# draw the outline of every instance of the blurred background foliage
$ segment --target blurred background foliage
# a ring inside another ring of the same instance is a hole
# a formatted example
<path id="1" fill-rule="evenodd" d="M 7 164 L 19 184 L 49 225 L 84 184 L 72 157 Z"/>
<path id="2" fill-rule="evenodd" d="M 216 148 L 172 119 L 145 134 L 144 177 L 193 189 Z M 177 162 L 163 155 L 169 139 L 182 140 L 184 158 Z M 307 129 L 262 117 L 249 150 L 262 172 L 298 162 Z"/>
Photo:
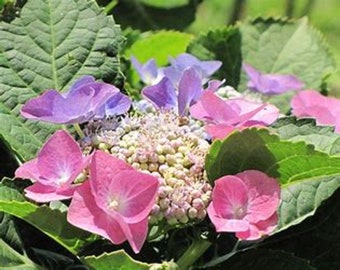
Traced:
<path id="1" fill-rule="evenodd" d="M 323 33 L 337 64 L 339 68 L 340 58 L 340 0 L 282 0 L 278 1 L 266 0 L 209 0 L 204 2 L 198 7 L 196 21 L 188 27 L 188 31 L 195 33 L 205 29 L 225 24 L 233 23 L 238 20 L 243 20 L 247 18 L 254 18 L 260 16 L 267 17 L 271 16 L 276 17 L 282 17 L 299 18 L 303 16 L 308 16 L 310 23 L 317 29 Z M 331 94 L 340 97 L 340 73 L 339 69 L 329 79 Z"/>
<path id="2" fill-rule="evenodd" d="M 340 32 L 340 0 L 334 0 L 232 0 L 95 0 L 99 5 L 104 7 L 105 12 L 113 15 L 116 21 L 121 24 L 123 29 L 128 28 L 138 29 L 142 31 L 166 29 L 173 29 L 195 34 L 217 27 L 225 25 L 230 25 L 249 18 L 264 17 L 277 17 L 300 18 L 304 16 L 308 16 L 310 23 L 317 29 L 323 33 L 338 66 L 340 62 L 340 40 L 339 36 Z M 0 0 L 0 20 L 5 20 L 9 21 L 19 14 L 21 7 L 27 0 Z M 329 87 L 331 94 L 340 97 L 340 71 L 338 70 L 328 79 Z"/>

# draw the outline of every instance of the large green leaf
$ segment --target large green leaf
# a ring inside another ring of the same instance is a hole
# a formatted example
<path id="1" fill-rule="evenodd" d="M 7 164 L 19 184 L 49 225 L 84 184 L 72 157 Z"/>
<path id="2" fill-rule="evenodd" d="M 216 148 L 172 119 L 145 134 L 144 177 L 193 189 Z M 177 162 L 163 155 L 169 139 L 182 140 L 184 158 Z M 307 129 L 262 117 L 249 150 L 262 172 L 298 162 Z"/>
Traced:
<path id="1" fill-rule="evenodd" d="M 90 256 L 83 258 L 84 263 L 89 266 L 91 270 L 105 270 L 109 269 L 122 270 L 147 270 L 151 266 L 145 263 L 139 262 L 133 259 L 127 254 L 123 250 L 119 250 L 111 253 L 105 253 L 97 257 L 95 256 Z"/>
<path id="2" fill-rule="evenodd" d="M 192 41 L 188 48 L 188 52 L 192 53 L 201 59 L 207 60 L 211 60 L 213 59 L 222 61 L 222 65 L 220 69 L 214 74 L 220 79 L 226 79 L 227 84 L 232 86 L 236 88 L 238 86 L 240 77 L 240 71 L 242 59 L 241 52 L 241 35 L 239 29 L 236 27 L 225 27 L 222 28 L 211 30 L 206 33 L 202 34 Z"/>
<path id="3" fill-rule="evenodd" d="M 52 88 L 60 90 L 64 90 L 76 79 L 83 75 L 93 75 L 97 78 L 109 81 L 114 80 L 119 70 L 119 65 L 117 54 L 123 40 L 120 30 L 111 17 L 106 17 L 93 0 L 29 0 L 21 11 L 20 16 L 9 24 L 1 21 L 0 26 L 0 134 L 12 150 L 25 160 L 31 159 L 42 145 L 48 135 L 52 133 L 56 128 L 55 126 L 26 121 L 19 116 L 19 111 L 22 104 L 29 99 L 40 94 L 43 90 Z"/>
<path id="4" fill-rule="evenodd" d="M 291 226 L 299 223 L 309 216 L 313 214 L 323 201 L 330 197 L 340 186 L 340 157 L 331 157 L 324 153 L 315 151 L 313 145 L 307 145 L 303 142 L 297 142 L 283 141 L 276 135 L 270 134 L 268 130 L 264 129 L 249 129 L 241 132 L 236 132 L 232 134 L 223 141 L 215 141 L 212 146 L 206 160 L 206 167 L 208 178 L 212 181 L 224 175 L 233 174 L 250 169 L 254 169 L 262 171 L 272 176 L 277 178 L 281 185 L 281 204 L 279 210 L 280 217 L 277 231 L 283 230 Z"/>
<path id="5" fill-rule="evenodd" d="M 37 270 L 41 269 L 40 267 L 35 264 L 29 259 L 26 256 L 22 255 L 13 249 L 8 245 L 1 239 L 0 240 L 0 269 L 17 270 Z"/>
<path id="6" fill-rule="evenodd" d="M 7 186 L 1 183 L 0 186 L 0 211 L 2 211 L 22 219 L 29 223 L 65 247 L 71 252 L 75 253 L 85 242 L 89 235 L 89 233 L 74 227 L 66 221 L 66 213 L 63 213 L 57 210 L 53 210 L 46 206 L 38 206 L 29 202 L 21 200 L 15 189 Z"/>
<path id="7" fill-rule="evenodd" d="M 317 126 L 314 119 L 297 119 L 293 117 L 284 117 L 286 118 L 281 118 L 271 126 L 273 127 L 281 139 L 292 141 L 294 142 L 301 141 L 314 145 L 316 150 L 321 151 L 327 153 L 331 155 L 340 155 L 340 135 L 334 132 L 334 127 L 326 126 Z"/>
<path id="8" fill-rule="evenodd" d="M 181 53 L 185 52 L 189 44 L 193 37 L 192 35 L 175 31 L 160 31 L 153 34 L 149 35 L 145 37 L 141 36 L 139 40 L 132 44 L 131 48 L 126 52 L 126 56 L 128 57 L 132 55 L 136 58 L 143 63 L 152 58 L 155 59 L 156 63 L 160 66 L 168 64 L 168 57 L 170 56 L 174 57 Z"/>
<path id="9" fill-rule="evenodd" d="M 323 78 L 328 75 L 334 68 L 334 62 L 320 33 L 308 24 L 307 17 L 296 21 L 289 21 L 269 19 L 258 19 L 249 24 L 245 23 L 240 26 L 242 37 L 242 51 L 243 61 L 251 64 L 260 71 L 267 73 L 280 73 L 293 74 L 300 78 L 305 84 L 305 88 L 313 88 L 317 89 L 321 86 Z"/>

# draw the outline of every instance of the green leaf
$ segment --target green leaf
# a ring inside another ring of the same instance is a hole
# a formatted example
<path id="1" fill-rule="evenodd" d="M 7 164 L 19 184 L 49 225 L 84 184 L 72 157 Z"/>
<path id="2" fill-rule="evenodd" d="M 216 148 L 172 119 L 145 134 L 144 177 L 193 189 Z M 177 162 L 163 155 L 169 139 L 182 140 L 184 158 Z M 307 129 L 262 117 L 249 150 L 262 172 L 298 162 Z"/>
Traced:
<path id="1" fill-rule="evenodd" d="M 283 73 L 295 75 L 305 83 L 305 88 L 317 89 L 321 86 L 323 78 L 328 75 L 334 70 L 334 61 L 331 56 L 322 36 L 318 31 L 308 24 L 308 19 L 305 17 L 296 21 L 289 21 L 269 19 L 258 19 L 250 24 L 242 24 L 240 28 L 242 35 L 242 51 L 243 61 L 252 65 L 257 69 L 266 73 Z M 243 80 L 243 87 L 245 84 Z"/>
<path id="2" fill-rule="evenodd" d="M 132 55 L 138 59 L 139 61 L 143 63 L 152 58 L 154 58 L 158 66 L 162 66 L 168 64 L 168 57 L 170 56 L 174 57 L 181 53 L 185 52 L 189 44 L 193 37 L 192 35 L 175 31 L 160 31 L 143 38 L 142 37 L 131 46 L 130 50 L 127 50 L 126 57 L 130 57 Z"/>
<path id="3" fill-rule="evenodd" d="M 120 30 L 111 17 L 106 17 L 94 1 L 86 0 L 29 0 L 21 10 L 20 17 L 8 24 L 4 22 L 0 22 L 0 133 L 2 138 L 19 157 L 25 160 L 31 159 L 42 145 L 46 139 L 57 127 L 25 120 L 19 115 L 20 106 L 30 98 L 37 96 L 45 89 L 65 90 L 77 79 L 83 75 L 94 75 L 96 78 L 111 81 L 115 79 L 119 70 L 119 63 L 117 55 L 123 39 Z"/>
<path id="4" fill-rule="evenodd" d="M 309 216 L 313 215 L 317 208 L 340 187 L 340 157 L 331 157 L 321 152 L 315 151 L 313 145 L 307 145 L 303 142 L 297 142 L 283 141 L 276 135 L 270 134 L 268 130 L 264 129 L 248 129 L 241 132 L 236 132 L 227 137 L 224 141 L 215 141 L 212 145 L 209 153 L 206 159 L 206 167 L 208 178 L 212 181 L 224 175 L 234 174 L 246 170 L 253 169 L 262 171 L 273 177 L 277 178 L 281 185 L 281 204 L 279 210 L 279 223 L 276 232 L 283 230 L 291 226 L 299 223 Z"/>
<path id="5" fill-rule="evenodd" d="M 0 267 L 1 269 L 16 270 L 37 270 L 42 269 L 31 261 L 31 260 L 24 256 L 19 253 L 6 244 L 1 238 L 0 241 Z"/>
<path id="6" fill-rule="evenodd" d="M 139 29 L 143 31 L 165 29 L 171 29 L 182 30 L 185 28 L 195 20 L 196 11 L 201 0 L 188 0 L 186 5 L 173 5 L 171 9 L 167 2 L 171 1 L 162 1 L 162 7 L 156 7 L 155 1 L 152 1 L 154 5 L 150 6 L 142 1 L 128 0 L 119 0 L 117 5 L 114 8 L 112 14 L 119 24 L 124 28 L 131 27 L 135 29 Z M 164 5 L 168 5 L 167 9 Z"/>
<path id="7" fill-rule="evenodd" d="M 74 253 L 84 244 L 89 237 L 89 233 L 74 227 L 70 224 L 67 221 L 65 212 L 63 213 L 57 210 L 53 210 L 46 206 L 38 206 L 26 201 L 17 201 L 17 194 L 10 188 L 0 183 L 0 211 L 2 211 L 22 219 L 29 223 L 62 245 L 71 252 Z"/>
<path id="8" fill-rule="evenodd" d="M 222 61 L 222 67 L 213 75 L 221 79 L 225 78 L 228 85 L 230 85 L 236 88 L 238 86 L 240 77 L 240 71 L 242 59 L 241 52 L 241 35 L 239 29 L 236 27 L 225 27 L 220 29 L 211 30 L 206 33 L 202 34 L 191 42 L 188 48 L 188 52 L 196 56 L 201 59 L 206 60 L 218 60 Z"/>
<path id="9" fill-rule="evenodd" d="M 34 248 L 32 248 L 33 253 L 36 260 L 40 265 L 44 267 L 44 269 L 62 270 L 69 269 L 86 269 L 85 266 L 81 267 L 82 265 L 74 259 L 71 258 L 51 251 Z"/>
<path id="10" fill-rule="evenodd" d="M 297 257 L 292 254 L 283 251 L 277 250 L 272 250 L 258 249 L 250 251 L 239 253 L 223 264 L 221 269 L 228 269 L 239 270 L 244 269 L 261 270 L 266 269 L 285 270 L 289 269 L 290 270 L 316 270 L 307 260 Z"/>
<path id="11" fill-rule="evenodd" d="M 111 253 L 105 253 L 97 257 L 95 256 L 89 256 L 82 259 L 84 263 L 89 266 L 91 270 L 104 270 L 108 269 L 127 270 L 147 270 L 151 266 L 145 263 L 139 262 L 133 259 L 127 254 L 123 250 L 119 250 Z"/>
<path id="12" fill-rule="evenodd" d="M 340 155 L 340 135 L 334 132 L 334 127 L 318 126 L 317 127 L 314 119 L 297 119 L 293 117 L 285 117 L 277 120 L 271 127 L 277 132 L 281 139 L 292 141 L 292 142 L 303 141 L 308 144 L 312 144 L 316 150 L 324 152 L 331 155 Z"/>

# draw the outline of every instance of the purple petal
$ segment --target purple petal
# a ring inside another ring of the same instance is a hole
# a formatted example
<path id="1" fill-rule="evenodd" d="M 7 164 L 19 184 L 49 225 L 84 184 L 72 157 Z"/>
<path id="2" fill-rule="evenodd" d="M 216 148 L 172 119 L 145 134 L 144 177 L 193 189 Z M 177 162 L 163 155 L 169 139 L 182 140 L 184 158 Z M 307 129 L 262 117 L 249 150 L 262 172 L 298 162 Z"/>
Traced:
<path id="1" fill-rule="evenodd" d="M 94 118 L 97 119 L 101 119 L 106 117 L 115 116 L 123 114 L 127 112 L 131 106 L 132 101 L 129 97 L 125 95 L 120 92 L 116 94 L 108 100 L 97 114 L 96 114 Z"/>
<path id="2" fill-rule="evenodd" d="M 55 90 L 48 90 L 38 97 L 28 100 L 23 106 L 21 110 L 21 115 L 27 119 L 31 119 L 40 120 L 48 122 L 63 123 L 64 119 L 55 115 L 53 111 L 55 100 L 64 100 L 63 96 L 61 96 L 59 92 Z"/>
<path id="3" fill-rule="evenodd" d="M 177 98 L 175 89 L 171 81 L 166 77 L 164 77 L 160 82 L 155 85 L 145 87 L 142 91 L 142 95 L 154 104 L 156 108 L 161 109 L 159 108 L 170 109 L 177 105 Z"/>
<path id="4" fill-rule="evenodd" d="M 151 59 L 149 60 L 144 64 L 143 65 L 133 56 L 132 55 L 130 59 L 132 64 L 136 70 L 140 77 L 143 82 L 149 85 L 150 84 L 156 80 L 158 75 L 158 68 L 154 59 Z"/>
<path id="5" fill-rule="evenodd" d="M 214 72 L 218 70 L 222 64 L 222 62 L 218 61 L 200 61 L 199 59 L 192 55 L 187 53 L 183 53 L 183 54 L 178 55 L 175 59 L 171 58 L 169 60 L 173 67 L 181 72 L 190 67 L 194 67 L 199 73 L 202 79 L 211 76 Z"/>
<path id="6" fill-rule="evenodd" d="M 60 124 L 68 124 L 85 122 L 91 120 L 98 111 L 109 98 L 119 92 L 119 89 L 109 84 L 99 82 L 95 82 L 93 78 L 89 76 L 84 76 L 73 84 L 68 92 L 60 93 L 55 90 L 48 90 L 40 96 L 30 100 L 21 108 L 21 115 L 27 118 Z"/>
<path id="7" fill-rule="evenodd" d="M 169 66 L 162 69 L 162 73 L 164 74 L 164 77 L 166 77 L 171 81 L 173 85 L 177 87 L 183 72 L 183 70 L 181 70 L 177 69 L 172 66 Z"/>
<path id="8" fill-rule="evenodd" d="M 83 76 L 75 82 L 74 83 L 70 88 L 69 91 L 65 92 L 65 94 L 70 95 L 72 95 L 72 93 L 78 91 L 78 88 L 80 88 L 84 86 L 95 82 L 95 78 L 91 76 Z"/>
<path id="9" fill-rule="evenodd" d="M 185 70 L 181 79 L 179 83 L 178 98 L 178 111 L 180 116 L 186 115 L 188 113 L 189 109 L 190 106 L 195 103 L 195 102 L 201 95 L 203 90 L 202 86 L 202 82 L 198 74 L 194 68 L 190 68 L 186 70 Z"/>
<path id="10" fill-rule="evenodd" d="M 290 90 L 297 90 L 301 89 L 304 85 L 301 81 L 296 78 L 295 76 L 291 75 L 269 74 L 264 74 L 260 79 L 260 84 L 257 86 L 259 90 L 265 94 L 280 94 Z"/>
<path id="11" fill-rule="evenodd" d="M 280 94 L 292 90 L 297 90 L 301 89 L 304 85 L 299 79 L 292 75 L 276 74 L 263 74 L 250 65 L 244 63 L 243 66 L 244 71 L 248 74 L 249 80 L 247 85 L 250 90 L 256 91 L 264 94 L 271 95 Z"/>

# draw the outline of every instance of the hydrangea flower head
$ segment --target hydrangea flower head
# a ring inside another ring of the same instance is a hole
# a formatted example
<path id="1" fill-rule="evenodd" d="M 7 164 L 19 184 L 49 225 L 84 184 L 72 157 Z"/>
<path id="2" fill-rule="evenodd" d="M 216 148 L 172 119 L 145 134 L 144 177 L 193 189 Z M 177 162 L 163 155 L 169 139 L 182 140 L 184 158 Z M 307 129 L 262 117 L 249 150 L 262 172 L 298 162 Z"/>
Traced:
<path id="1" fill-rule="evenodd" d="M 153 112 L 133 114 L 125 117 L 115 123 L 113 118 L 92 123 L 93 127 L 88 126 L 84 133 L 88 135 L 92 142 L 84 142 L 84 151 L 91 151 L 95 147 L 106 151 L 126 162 L 136 169 L 159 178 L 160 185 L 156 200 L 150 216 L 150 223 L 155 224 L 180 225 L 203 220 L 206 216 L 206 209 L 210 201 L 211 187 L 204 172 L 204 161 L 210 145 L 204 138 L 204 132 L 198 122 L 192 119 L 181 117 L 170 111 L 157 111 Z"/>
<path id="2" fill-rule="evenodd" d="M 238 130 L 252 126 L 265 126 L 274 122 L 279 115 L 279 110 L 273 105 L 262 103 L 253 102 L 242 98 L 238 98 L 223 100 L 210 91 L 205 91 L 197 102 L 190 109 L 191 116 L 197 119 L 204 121 L 206 124 L 206 132 L 214 139 L 224 139 L 228 134 L 237 129 Z"/>
<path id="3" fill-rule="evenodd" d="M 135 253 L 139 252 L 146 238 L 148 231 L 148 216 L 155 201 L 159 183 L 156 177 L 136 171 L 123 161 L 116 158 L 102 151 L 99 150 L 94 153 L 90 166 L 90 173 L 89 180 L 76 189 L 70 205 L 67 218 L 70 223 L 85 230 L 89 231 L 102 236 L 110 240 L 115 244 L 119 244 L 127 240 Z"/>
<path id="4" fill-rule="evenodd" d="M 93 77 L 89 76 L 84 76 L 74 83 L 68 91 L 60 94 L 57 90 L 51 89 L 46 91 L 40 96 L 27 101 L 21 109 L 21 115 L 26 118 L 31 119 L 44 121 L 59 124 L 73 124 L 86 122 L 94 118 L 99 114 L 99 116 L 106 112 L 105 103 L 115 96 L 121 94 L 119 90 L 115 86 L 105 83 L 95 81 Z M 107 112 L 113 113 L 114 111 L 111 105 L 110 111 Z"/>
<path id="5" fill-rule="evenodd" d="M 212 193 L 212 201 L 208 208 L 208 215 L 215 227 L 217 232 L 236 232 L 236 236 L 242 240 L 255 240 L 260 238 L 264 235 L 271 233 L 275 228 L 278 220 L 277 210 L 280 202 L 280 188 L 277 180 L 268 176 L 260 171 L 253 170 L 249 170 L 233 175 L 224 176 L 215 181 L 215 186 Z"/>
<path id="6" fill-rule="evenodd" d="M 83 157 L 82 152 L 78 144 L 74 140 L 66 131 L 61 130 L 54 133 L 39 152 L 37 158 L 29 161 L 21 165 L 15 172 L 15 177 L 31 179 L 34 183 L 33 185 L 25 189 L 25 196 L 37 202 L 50 202 L 50 201 L 67 199 L 72 197 L 74 190 L 73 181 L 78 177 L 88 164 L 89 158 Z"/>
<path id="7" fill-rule="evenodd" d="M 298 90 L 302 88 L 304 84 L 299 79 L 292 75 L 276 74 L 264 74 L 257 70 L 252 66 L 248 64 L 244 63 L 243 66 L 243 70 L 247 73 L 249 80 L 247 85 L 250 90 L 262 93 L 262 94 L 269 95 L 281 94 L 291 90 Z"/>
<path id="8" fill-rule="evenodd" d="M 306 90 L 300 92 L 292 98 L 291 102 L 292 112 L 295 116 L 300 117 L 311 117 L 316 119 L 316 123 L 320 125 L 328 125 L 335 126 L 335 132 L 340 133 L 340 121 L 339 117 L 340 111 L 340 100 L 335 98 L 323 96 L 322 94 L 314 90 Z"/>

